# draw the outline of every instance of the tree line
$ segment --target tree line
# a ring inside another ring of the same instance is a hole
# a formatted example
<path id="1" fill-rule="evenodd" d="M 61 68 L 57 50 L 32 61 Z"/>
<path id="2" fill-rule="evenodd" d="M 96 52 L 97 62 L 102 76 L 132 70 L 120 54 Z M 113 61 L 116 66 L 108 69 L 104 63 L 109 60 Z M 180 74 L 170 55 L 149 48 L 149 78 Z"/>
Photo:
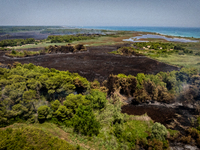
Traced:
<path id="1" fill-rule="evenodd" d="M 48 36 L 47 40 L 50 40 L 51 43 L 55 43 L 70 42 L 83 40 L 94 39 L 95 35 L 88 35 L 82 34 L 79 34 L 75 35 L 52 35 Z"/>
<path id="2" fill-rule="evenodd" d="M 0 41 L 0 47 L 4 47 L 11 46 L 11 47 L 16 46 L 21 46 L 27 44 L 34 44 L 35 40 L 34 38 L 29 38 L 25 39 L 19 39 L 5 40 Z"/>

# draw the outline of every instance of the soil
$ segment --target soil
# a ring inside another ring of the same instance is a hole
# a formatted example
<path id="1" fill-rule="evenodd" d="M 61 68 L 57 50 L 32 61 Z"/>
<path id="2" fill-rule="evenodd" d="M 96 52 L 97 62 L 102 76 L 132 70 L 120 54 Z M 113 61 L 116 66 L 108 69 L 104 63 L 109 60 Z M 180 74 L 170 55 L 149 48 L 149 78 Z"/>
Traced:
<path id="1" fill-rule="evenodd" d="M 99 46 L 87 47 L 87 51 L 83 52 L 67 54 L 54 54 L 35 56 L 31 57 L 19 58 L 10 58 L 5 56 L 5 52 L 0 52 L 0 63 L 5 64 L 12 64 L 17 61 L 23 64 L 26 63 L 33 63 L 33 64 L 45 67 L 58 69 L 63 71 L 68 70 L 71 72 L 79 73 L 82 76 L 86 78 L 90 81 L 96 79 L 101 82 L 107 79 L 110 74 L 117 74 L 122 73 L 128 75 L 137 75 L 137 73 L 155 74 L 161 71 L 165 72 L 167 71 L 178 70 L 180 68 L 163 63 L 162 63 L 144 56 L 124 56 L 107 53 L 113 51 L 123 46 L 128 46 L 123 44 L 120 45 L 108 46 Z M 34 49 L 29 48 L 28 50 L 32 51 L 32 50 L 36 51 L 35 47 Z M 39 47 L 38 50 L 42 50 Z"/>
<path id="2" fill-rule="evenodd" d="M 155 122 L 159 122 L 169 128 L 181 131 L 182 132 L 188 127 L 194 126 L 192 124 L 191 118 L 196 115 L 198 115 L 198 112 L 191 108 L 180 106 L 173 108 L 163 106 L 155 105 L 157 106 L 147 105 L 141 105 L 139 106 L 130 104 L 128 105 L 124 105 L 122 108 L 122 113 L 126 113 L 130 115 L 141 115 L 146 114 Z"/>
<path id="3" fill-rule="evenodd" d="M 165 125 L 174 117 L 175 117 L 175 113 L 176 113 L 175 109 L 171 108 L 168 108 L 156 106 L 147 106 L 149 105 L 143 106 L 137 106 L 133 105 L 129 104 L 131 105 L 126 105 L 122 107 L 122 113 L 126 113 L 130 115 L 142 115 L 146 113 L 149 117 L 156 122 L 159 122 Z"/>

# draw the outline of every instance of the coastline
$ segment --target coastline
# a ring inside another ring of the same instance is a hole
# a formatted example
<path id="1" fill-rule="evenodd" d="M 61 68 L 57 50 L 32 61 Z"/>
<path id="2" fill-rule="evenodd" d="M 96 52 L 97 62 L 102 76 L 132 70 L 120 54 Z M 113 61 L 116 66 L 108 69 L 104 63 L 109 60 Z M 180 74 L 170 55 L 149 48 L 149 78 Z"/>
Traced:
<path id="1" fill-rule="evenodd" d="M 136 27 L 118 26 L 83 26 L 78 28 L 89 29 L 98 29 L 102 30 L 119 31 L 129 31 L 144 32 L 148 32 L 158 34 L 160 35 L 171 36 L 179 38 L 200 38 L 200 28 L 188 27 Z"/>

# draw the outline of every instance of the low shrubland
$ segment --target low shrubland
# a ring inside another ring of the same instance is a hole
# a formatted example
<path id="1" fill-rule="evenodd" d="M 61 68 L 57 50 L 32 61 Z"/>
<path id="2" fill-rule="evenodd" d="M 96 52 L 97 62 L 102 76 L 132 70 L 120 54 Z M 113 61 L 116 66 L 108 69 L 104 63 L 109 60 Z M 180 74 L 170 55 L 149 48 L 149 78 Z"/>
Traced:
<path id="1" fill-rule="evenodd" d="M 112 54 L 117 54 L 126 56 L 130 56 L 135 55 L 135 56 L 139 56 L 142 54 L 140 54 L 137 52 L 136 52 L 134 48 L 130 47 L 124 47 L 120 48 L 116 51 L 109 52 Z"/>
<path id="2" fill-rule="evenodd" d="M 144 55 L 149 56 L 154 58 L 161 57 L 167 57 L 168 55 L 175 54 L 183 55 L 186 54 L 190 55 L 193 54 L 193 51 L 186 48 L 185 49 L 185 45 L 170 43 L 152 42 L 140 42 L 132 44 L 132 47 L 122 47 L 120 48 L 116 51 L 111 52 L 111 53 L 116 54 L 131 56 L 132 55 Z M 195 54 L 198 55 L 198 54 L 199 53 Z"/>
<path id="3" fill-rule="evenodd" d="M 87 51 L 86 47 L 85 46 L 81 44 L 76 44 L 78 45 L 73 46 L 69 44 L 65 46 L 56 46 L 58 45 L 53 46 L 49 45 L 51 46 L 46 47 L 42 50 L 38 51 L 29 51 L 25 50 L 21 51 L 13 50 L 4 54 L 7 56 L 12 57 L 24 57 L 35 56 L 48 54 L 57 53 L 68 53 L 72 52 L 73 53 L 78 52 Z"/>

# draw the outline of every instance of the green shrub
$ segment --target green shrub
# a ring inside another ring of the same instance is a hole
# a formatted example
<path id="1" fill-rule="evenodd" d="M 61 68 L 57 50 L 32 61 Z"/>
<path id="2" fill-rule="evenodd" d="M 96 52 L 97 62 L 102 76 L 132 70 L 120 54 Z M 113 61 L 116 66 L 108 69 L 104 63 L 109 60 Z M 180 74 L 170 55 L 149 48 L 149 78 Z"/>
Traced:
<path id="1" fill-rule="evenodd" d="M 76 113 L 72 119 L 73 121 L 74 132 L 80 133 L 84 135 L 88 135 L 90 136 L 99 134 L 100 127 L 100 123 L 96 120 L 95 116 L 90 106 L 84 106 L 80 105 L 76 112 Z"/>
<path id="2" fill-rule="evenodd" d="M 54 113 L 56 117 L 59 121 L 64 121 L 69 118 L 70 115 L 71 117 L 70 112 L 66 107 L 67 106 L 60 105 L 56 112 Z"/>
<path id="3" fill-rule="evenodd" d="M 14 50 L 12 50 L 11 54 L 15 54 L 18 53 Z"/>
<path id="4" fill-rule="evenodd" d="M 90 100 L 92 108 L 96 109 L 100 109 L 104 108 L 107 101 L 106 97 L 106 93 L 101 92 L 98 90 L 92 90 L 90 94 L 85 97 L 87 98 L 85 99 Z"/>
<path id="5" fill-rule="evenodd" d="M 157 122 L 153 124 L 155 125 L 152 126 L 152 132 L 151 136 L 152 140 L 153 138 L 157 139 L 161 141 L 165 141 L 165 139 L 167 136 L 168 131 L 167 130 L 165 126 Z"/>
<path id="6" fill-rule="evenodd" d="M 94 89 L 99 89 L 100 87 L 100 82 L 99 84 L 98 80 L 94 80 L 94 81 L 90 83 L 91 88 Z"/>
<path id="7" fill-rule="evenodd" d="M 74 114 L 76 113 L 76 109 L 81 105 L 89 105 L 90 103 L 90 101 L 86 99 L 85 100 L 85 96 L 81 94 L 73 95 L 75 94 L 69 94 L 66 98 L 66 99 L 63 103 L 64 107 L 65 105 L 67 109 L 69 109 L 70 112 Z"/>
<path id="8" fill-rule="evenodd" d="M 57 111 L 57 110 L 61 104 L 58 100 L 56 100 L 51 103 L 51 108 L 54 112 Z"/>
<path id="9" fill-rule="evenodd" d="M 143 144 L 147 143 L 147 137 L 150 135 L 147 133 L 150 133 L 150 126 L 149 128 L 150 122 L 143 121 L 137 120 L 132 120 L 124 123 L 120 123 L 115 124 L 114 129 L 114 133 L 115 135 L 118 139 L 120 143 L 124 143 L 128 142 L 129 147 L 133 148 L 137 145 L 135 144 L 142 142 Z"/>
<path id="10" fill-rule="evenodd" d="M 197 128 L 200 132 L 200 116 L 198 116 L 197 119 Z"/>
<path id="11" fill-rule="evenodd" d="M 41 105 L 38 109 L 38 119 L 41 120 L 45 120 L 46 119 L 48 114 L 49 114 L 50 108 L 48 106 L 44 105 L 42 107 Z"/>

